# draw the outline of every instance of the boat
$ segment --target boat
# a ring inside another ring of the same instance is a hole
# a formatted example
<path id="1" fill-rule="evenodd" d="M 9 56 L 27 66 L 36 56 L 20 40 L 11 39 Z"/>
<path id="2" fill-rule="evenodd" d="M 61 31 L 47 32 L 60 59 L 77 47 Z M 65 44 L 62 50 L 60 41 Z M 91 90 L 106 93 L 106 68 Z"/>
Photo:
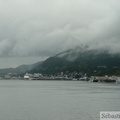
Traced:
<path id="1" fill-rule="evenodd" d="M 120 84 L 120 77 L 117 77 L 116 84 Z"/>

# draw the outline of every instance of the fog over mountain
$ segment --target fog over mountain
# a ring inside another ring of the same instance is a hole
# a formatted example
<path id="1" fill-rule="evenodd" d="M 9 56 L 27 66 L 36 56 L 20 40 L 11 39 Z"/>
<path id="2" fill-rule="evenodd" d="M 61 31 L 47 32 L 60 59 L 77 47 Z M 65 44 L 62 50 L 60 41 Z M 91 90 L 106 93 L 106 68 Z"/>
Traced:
<path id="1" fill-rule="evenodd" d="M 23 0 L 0 0 L 0 68 L 9 67 L 15 67 L 23 63 L 24 64 L 28 63 L 29 64 L 34 63 L 38 61 L 46 59 L 49 56 L 51 56 L 68 49 L 73 48 L 76 46 L 84 46 L 89 45 L 89 49 L 106 49 L 112 53 L 119 53 L 120 51 L 119 44 L 120 46 L 120 26 L 119 28 L 120 22 L 120 0 L 86 0 L 82 1 L 78 0 Z"/>

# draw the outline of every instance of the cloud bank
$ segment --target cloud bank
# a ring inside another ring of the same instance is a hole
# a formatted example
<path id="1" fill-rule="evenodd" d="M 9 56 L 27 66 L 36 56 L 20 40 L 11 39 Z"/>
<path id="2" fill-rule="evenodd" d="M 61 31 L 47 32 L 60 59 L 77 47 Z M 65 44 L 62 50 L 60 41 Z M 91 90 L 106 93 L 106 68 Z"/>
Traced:
<path id="1" fill-rule="evenodd" d="M 120 22 L 120 0 L 83 0 L 85 1 L 79 0 L 8 0 L 0 0 L 0 58 L 7 57 L 27 57 L 50 56 L 62 51 L 82 44 L 89 45 L 91 49 L 104 49 L 102 48 L 109 49 L 112 53 L 120 52 L 120 47 L 119 49 L 120 41 L 120 26 L 119 28 Z"/>

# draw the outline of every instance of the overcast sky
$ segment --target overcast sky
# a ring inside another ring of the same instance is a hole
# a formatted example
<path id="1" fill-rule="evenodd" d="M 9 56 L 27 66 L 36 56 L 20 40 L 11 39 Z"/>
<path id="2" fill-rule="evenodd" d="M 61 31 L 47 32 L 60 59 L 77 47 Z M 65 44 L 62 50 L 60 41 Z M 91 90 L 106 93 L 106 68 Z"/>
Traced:
<path id="1" fill-rule="evenodd" d="M 32 63 L 43 60 L 49 56 L 51 56 L 68 49 L 82 44 L 89 44 L 91 49 L 101 49 L 105 48 L 110 49 L 111 52 L 120 52 L 120 0 L 0 0 L 0 68 L 9 67 L 15 67 L 21 64 Z"/>

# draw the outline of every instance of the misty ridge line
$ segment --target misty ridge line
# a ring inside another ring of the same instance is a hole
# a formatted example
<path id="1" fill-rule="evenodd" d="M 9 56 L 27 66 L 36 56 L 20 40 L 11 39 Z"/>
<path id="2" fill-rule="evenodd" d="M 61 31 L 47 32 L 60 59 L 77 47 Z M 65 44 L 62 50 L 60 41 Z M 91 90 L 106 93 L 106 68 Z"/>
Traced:
<path id="1" fill-rule="evenodd" d="M 67 48 L 63 51 L 60 49 L 59 50 L 60 52 L 58 53 L 54 51 L 54 55 L 53 53 L 47 54 L 46 54 L 47 55 L 43 54 L 44 55 L 41 55 L 41 51 L 39 49 L 36 54 L 36 52 L 34 53 L 35 52 L 28 54 L 24 55 L 20 54 L 22 55 L 18 54 L 18 55 L 9 54 L 10 51 L 11 53 L 10 49 L 8 52 L 6 48 L 6 50 L 3 55 L 2 53 L 0 56 L 1 58 L 14 57 L 12 58 L 16 57 L 20 58 L 18 57 L 39 57 L 39 56 L 43 57 L 43 58 L 47 56 L 48 57 L 49 57 L 53 56 L 57 54 L 61 54 L 61 52 L 67 51 L 81 52 L 92 51 L 96 51 L 96 55 L 97 53 L 106 52 L 107 52 L 111 54 L 119 54 L 120 52 L 120 51 L 116 49 L 117 50 L 113 50 L 109 45 L 100 47 L 97 47 L 100 45 L 96 44 L 93 44 L 95 45 L 91 44 L 87 45 L 88 44 L 82 44 L 80 45 L 78 47 L 78 45 L 74 47 L 68 48 L 67 50 Z M 30 49 L 33 50 L 34 52 L 34 49 Z M 47 52 L 47 48 L 46 51 Z M 49 53 L 49 50 L 48 51 Z"/>
<path id="2" fill-rule="evenodd" d="M 36 62 L 32 64 L 24 64 L 20 65 L 20 66 L 8 68 L 10 69 L 13 71 L 15 70 L 13 69 L 26 69 L 26 67 L 28 71 L 32 69 L 38 65 L 42 64 L 42 62 L 43 64 L 45 60 L 46 61 L 51 58 L 55 58 L 53 57 L 65 59 L 68 61 L 72 61 L 70 62 L 74 61 L 81 56 L 82 57 L 88 55 L 94 56 L 105 55 L 105 54 L 111 56 L 115 57 L 116 56 L 120 56 L 120 54 L 118 53 L 114 53 L 114 54 L 109 51 L 110 50 L 104 49 L 98 49 L 100 50 L 96 49 L 91 49 L 91 47 L 87 45 L 83 45 L 83 44 L 80 46 L 78 46 L 74 48 L 72 48 L 57 54 L 49 57 L 42 61 L 39 60 L 39 62 Z M 2 69 L 4 70 L 9 69 L 7 68 Z"/>

